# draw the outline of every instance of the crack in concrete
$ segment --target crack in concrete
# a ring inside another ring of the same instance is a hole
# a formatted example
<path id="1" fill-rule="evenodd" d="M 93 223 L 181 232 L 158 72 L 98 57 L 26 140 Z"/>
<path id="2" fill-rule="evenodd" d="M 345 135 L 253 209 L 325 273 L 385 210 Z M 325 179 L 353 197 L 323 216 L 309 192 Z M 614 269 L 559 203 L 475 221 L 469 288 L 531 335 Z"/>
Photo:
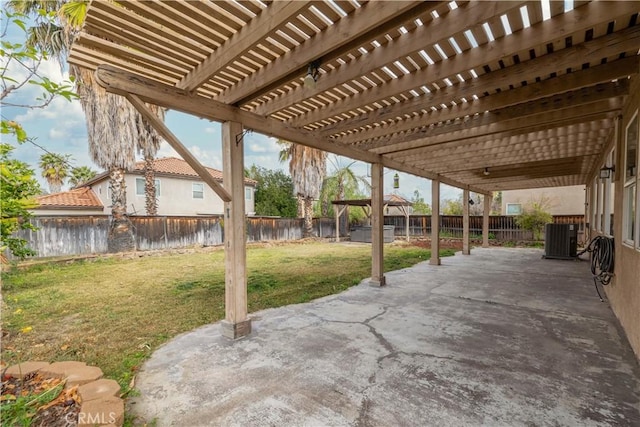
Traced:
<path id="1" fill-rule="evenodd" d="M 531 313 L 549 313 L 571 318 L 591 320 L 606 323 L 608 323 L 605 318 L 592 316 L 559 310 L 553 310 L 541 308 L 529 307 L 524 305 L 512 304 L 497 301 L 482 299 L 471 297 L 449 295 L 441 293 L 434 293 L 435 296 L 462 300 L 477 303 L 487 304 L 527 311 Z"/>
<path id="2" fill-rule="evenodd" d="M 371 402 L 366 396 L 364 396 L 360 406 L 359 415 L 354 424 L 358 427 L 367 427 L 371 425 L 368 414 Z"/>

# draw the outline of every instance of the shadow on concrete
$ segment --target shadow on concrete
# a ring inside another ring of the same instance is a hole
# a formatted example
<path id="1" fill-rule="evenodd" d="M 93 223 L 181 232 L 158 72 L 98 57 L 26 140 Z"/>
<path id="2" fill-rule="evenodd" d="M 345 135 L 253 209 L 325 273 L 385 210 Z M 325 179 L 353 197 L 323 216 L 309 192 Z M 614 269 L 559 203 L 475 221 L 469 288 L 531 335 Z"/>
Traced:
<path id="1" fill-rule="evenodd" d="M 250 338 L 233 343 L 221 337 L 218 324 L 209 325 L 178 337 L 156 351 L 138 375 L 137 387 L 142 395 L 130 400 L 130 412 L 146 421 L 157 420 L 158 425 L 273 425 L 364 426 L 521 425 L 640 426 L 640 368 L 609 306 L 597 299 L 587 262 L 542 259 L 540 249 L 474 249 L 471 256 L 446 257 L 439 268 L 426 263 L 387 274 L 387 288 L 372 288 L 365 282 L 342 293 L 307 303 L 253 313 L 253 332 Z"/>

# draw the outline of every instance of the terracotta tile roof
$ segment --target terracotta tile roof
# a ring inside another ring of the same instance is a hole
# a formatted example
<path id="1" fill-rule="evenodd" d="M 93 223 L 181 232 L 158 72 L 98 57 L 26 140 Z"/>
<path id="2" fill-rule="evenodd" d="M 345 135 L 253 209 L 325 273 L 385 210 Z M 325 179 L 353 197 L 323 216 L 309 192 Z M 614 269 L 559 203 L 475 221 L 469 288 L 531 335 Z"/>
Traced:
<path id="1" fill-rule="evenodd" d="M 88 187 L 80 187 L 82 188 L 73 189 L 69 191 L 40 196 L 36 198 L 40 208 L 90 208 L 103 209 L 103 204 L 94 192 Z"/>
<path id="2" fill-rule="evenodd" d="M 181 159 L 173 157 L 165 157 L 165 158 L 154 159 L 154 169 L 156 173 L 160 174 L 179 175 L 187 177 L 198 177 L 197 173 L 189 166 L 187 162 Z M 222 171 L 209 167 L 205 167 L 216 180 L 222 181 L 223 177 Z M 140 161 L 135 164 L 134 171 L 142 172 L 144 168 L 144 162 Z M 250 184 L 256 184 L 256 181 L 245 177 L 245 183 Z"/>

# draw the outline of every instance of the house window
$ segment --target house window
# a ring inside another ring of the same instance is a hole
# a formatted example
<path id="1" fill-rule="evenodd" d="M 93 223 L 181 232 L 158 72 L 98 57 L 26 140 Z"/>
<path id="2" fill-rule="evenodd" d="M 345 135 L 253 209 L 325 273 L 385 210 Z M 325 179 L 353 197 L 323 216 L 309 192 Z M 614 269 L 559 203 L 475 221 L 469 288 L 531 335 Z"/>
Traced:
<path id="1" fill-rule="evenodd" d="M 145 178 L 136 178 L 136 195 L 140 196 L 144 196 L 145 194 Z M 156 198 L 160 197 L 160 181 L 159 179 L 155 179 Z"/>
<path id="2" fill-rule="evenodd" d="M 598 231 L 603 232 L 603 204 L 604 196 L 603 192 L 604 188 L 604 184 L 602 180 L 596 177 L 597 195 L 597 201 L 596 199 L 597 206 L 597 210 L 596 227 Z"/>
<path id="3" fill-rule="evenodd" d="M 594 230 L 597 230 L 598 220 L 597 214 L 598 210 L 598 177 L 595 177 L 592 184 L 591 189 L 590 205 L 591 207 L 591 228 Z"/>
<path id="4" fill-rule="evenodd" d="M 204 197 L 204 184 L 202 183 L 192 183 L 192 198 L 195 199 L 203 199 Z"/>
<path id="5" fill-rule="evenodd" d="M 623 174 L 624 181 L 623 200 L 623 242 L 630 245 L 639 246 L 638 230 L 638 190 L 637 192 L 638 181 L 637 172 L 638 158 L 639 123 L 637 110 L 635 115 L 627 127 L 625 131 L 624 169 Z"/>
<path id="6" fill-rule="evenodd" d="M 520 215 L 522 212 L 522 207 L 520 203 L 507 203 L 506 208 L 506 214 L 509 215 Z"/>
<path id="7" fill-rule="evenodd" d="M 247 200 L 251 200 L 252 198 L 252 194 L 253 192 L 251 187 L 245 187 L 245 199 Z"/>
<path id="8" fill-rule="evenodd" d="M 614 172 L 612 171 L 609 178 L 605 179 L 603 183 L 603 233 L 613 237 L 613 224 L 614 202 L 613 198 L 615 190 L 614 185 Z M 606 163 L 603 167 L 609 167 L 615 163 L 615 151 L 613 150 L 608 153 Z"/>

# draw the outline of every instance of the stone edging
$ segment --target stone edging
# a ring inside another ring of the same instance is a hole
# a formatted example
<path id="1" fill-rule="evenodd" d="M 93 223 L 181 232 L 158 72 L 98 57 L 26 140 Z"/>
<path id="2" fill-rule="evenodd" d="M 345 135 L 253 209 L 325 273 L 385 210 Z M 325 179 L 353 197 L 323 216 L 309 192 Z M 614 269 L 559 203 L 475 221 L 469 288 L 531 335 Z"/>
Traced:
<path id="1" fill-rule="evenodd" d="M 81 403 L 81 407 L 78 419 L 78 426 L 122 426 L 124 421 L 124 401 L 119 397 L 120 387 L 116 381 L 108 379 L 103 379 L 103 373 L 99 367 L 87 366 L 85 362 L 69 361 L 49 363 L 45 362 L 29 361 L 8 367 L 3 374 L 18 378 L 22 378 L 36 371 L 46 378 L 55 378 L 66 379 L 65 388 L 70 388 L 77 385 Z"/>

